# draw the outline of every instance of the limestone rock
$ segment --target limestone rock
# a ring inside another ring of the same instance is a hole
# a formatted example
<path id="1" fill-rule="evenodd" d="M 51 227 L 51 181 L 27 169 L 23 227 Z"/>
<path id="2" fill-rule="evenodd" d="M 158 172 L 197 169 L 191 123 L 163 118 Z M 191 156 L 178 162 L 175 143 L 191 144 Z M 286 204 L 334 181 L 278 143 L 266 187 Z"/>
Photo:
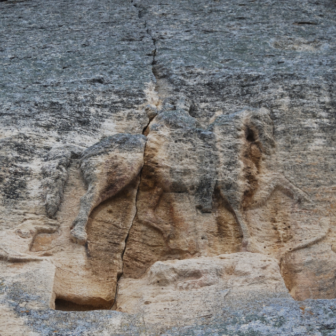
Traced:
<path id="1" fill-rule="evenodd" d="M 289 295 L 280 272 L 278 262 L 274 259 L 260 254 L 244 252 L 220 255 L 216 257 L 203 257 L 195 259 L 181 260 L 159 261 L 152 265 L 144 277 L 140 280 L 121 278 L 119 284 L 117 310 L 130 313 L 143 315 L 147 325 L 173 326 L 177 323 L 194 323 L 198 318 L 216 316 L 221 306 L 234 306 L 238 300 L 241 304 L 258 299 L 263 299 L 275 297 L 288 299 Z"/>
<path id="2" fill-rule="evenodd" d="M 81 199 L 80 209 L 77 217 L 72 225 L 73 227 L 71 234 L 74 240 L 79 243 L 85 244 L 87 239 L 85 228 L 90 214 L 94 208 L 104 201 L 114 196 L 128 185 L 138 178 L 143 165 L 143 155 L 146 138 L 141 135 L 119 134 L 107 138 L 89 148 L 83 153 L 80 164 L 84 179 L 88 189 L 86 193 Z"/>
<path id="3" fill-rule="evenodd" d="M 8 0 L 0 3 L 0 334 L 5 335 L 216 335 L 333 335 L 335 328 L 336 273 L 335 100 L 336 32 L 334 21 L 336 6 L 332 0 L 201 1 L 149 0 L 18 1 Z"/>
<path id="4" fill-rule="evenodd" d="M 42 183 L 42 187 L 45 191 L 44 192 L 46 211 L 47 215 L 51 218 L 53 218 L 57 212 L 61 203 L 62 203 L 63 199 L 64 188 L 68 179 L 68 169 L 71 163 L 71 158 L 78 158 L 81 154 L 81 149 L 75 146 L 58 146 L 51 149 L 47 156 L 46 161 L 42 168 L 42 172 L 44 176 Z"/>

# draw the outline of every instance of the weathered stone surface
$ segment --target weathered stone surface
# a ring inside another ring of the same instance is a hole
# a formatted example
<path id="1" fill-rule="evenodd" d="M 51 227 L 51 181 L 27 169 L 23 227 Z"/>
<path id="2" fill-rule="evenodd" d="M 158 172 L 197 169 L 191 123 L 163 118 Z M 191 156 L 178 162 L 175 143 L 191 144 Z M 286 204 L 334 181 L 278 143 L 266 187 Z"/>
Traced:
<path id="1" fill-rule="evenodd" d="M 89 216 L 94 208 L 106 200 L 115 196 L 131 183 L 139 179 L 139 174 L 143 166 L 144 149 L 146 140 L 144 136 L 140 135 L 121 134 L 109 137 L 89 148 L 83 153 L 80 164 L 82 173 L 87 186 L 87 192 L 81 199 L 81 203 L 79 213 L 72 226 L 71 235 L 76 243 L 85 244 L 87 240 L 87 235 L 85 230 Z"/>
<path id="2" fill-rule="evenodd" d="M 319 335 L 335 335 L 336 220 L 335 153 L 335 3 L 330 0 L 204 1 L 147 0 L 21 1 L 0 1 L 0 162 L 0 335 L 9 335 Z"/>
<path id="3" fill-rule="evenodd" d="M 123 278 L 119 283 L 117 310 L 130 313 L 142 315 L 147 325 L 152 329 L 152 325 L 163 326 L 174 326 L 177 320 L 182 324 L 195 323 L 199 318 L 215 316 L 222 306 L 235 306 L 236 300 L 242 304 L 262 298 L 266 300 L 275 297 L 290 298 L 281 275 L 279 267 L 276 260 L 260 254 L 244 252 L 217 256 L 183 260 L 159 261 L 152 265 L 146 276 L 139 280 Z M 185 304 L 189 301 L 188 310 Z"/>

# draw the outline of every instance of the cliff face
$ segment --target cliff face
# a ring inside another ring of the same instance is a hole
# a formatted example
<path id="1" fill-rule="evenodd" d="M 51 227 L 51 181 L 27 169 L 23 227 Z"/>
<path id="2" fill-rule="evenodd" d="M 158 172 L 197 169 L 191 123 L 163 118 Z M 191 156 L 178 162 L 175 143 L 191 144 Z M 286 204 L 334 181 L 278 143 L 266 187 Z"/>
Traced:
<path id="1" fill-rule="evenodd" d="M 0 1 L 0 125 L 0 198 L 0 335 L 216 335 L 334 335 L 336 323 L 336 235 L 335 128 L 336 4 L 333 0 L 233 1 L 226 0 L 198 1 L 134 1 L 100 0 L 68 1 Z"/>

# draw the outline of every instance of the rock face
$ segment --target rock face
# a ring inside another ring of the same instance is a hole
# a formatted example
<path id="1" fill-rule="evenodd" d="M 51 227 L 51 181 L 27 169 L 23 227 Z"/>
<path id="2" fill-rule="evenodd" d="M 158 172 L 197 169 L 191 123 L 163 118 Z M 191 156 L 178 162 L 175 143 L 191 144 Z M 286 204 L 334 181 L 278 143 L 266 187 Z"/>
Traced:
<path id="1" fill-rule="evenodd" d="M 311 1 L 275 0 L 234 2 L 227 0 L 197 1 L 68 1 L 0 1 L 0 114 L 0 271 L 0 335 L 216 335 L 333 335 L 336 324 L 336 250 L 335 115 L 335 3 L 330 0 Z"/>
<path id="2" fill-rule="evenodd" d="M 146 325 L 153 329 L 155 325 L 160 326 L 174 326 L 178 320 L 180 324 L 194 323 L 199 319 L 203 317 L 209 318 L 217 314 L 222 306 L 233 307 L 238 303 L 247 304 L 259 299 L 282 298 L 289 298 L 288 291 L 281 276 L 278 264 L 276 260 L 260 254 L 244 252 L 220 255 L 216 257 L 204 257 L 182 260 L 159 261 L 152 265 L 145 277 L 141 279 L 122 278 L 119 283 L 117 310 L 144 315 Z M 186 302 L 190 303 L 186 310 Z"/>
<path id="3" fill-rule="evenodd" d="M 144 150 L 146 138 L 142 136 L 123 134 L 110 137 L 89 148 L 83 153 L 80 164 L 83 177 L 87 185 L 87 193 L 82 197 L 78 215 L 72 226 L 71 234 L 74 240 L 81 244 L 85 244 L 87 240 L 87 235 L 85 231 L 86 225 L 92 210 L 105 201 L 113 197 L 130 184 L 139 178 L 139 174 L 143 166 L 143 162 Z"/>

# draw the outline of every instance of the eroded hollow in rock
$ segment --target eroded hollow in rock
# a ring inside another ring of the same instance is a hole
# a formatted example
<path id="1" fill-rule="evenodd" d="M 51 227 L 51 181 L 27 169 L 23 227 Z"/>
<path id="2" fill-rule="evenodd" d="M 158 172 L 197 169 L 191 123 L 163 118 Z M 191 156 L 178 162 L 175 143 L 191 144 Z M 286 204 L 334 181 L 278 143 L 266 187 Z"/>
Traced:
<path id="1" fill-rule="evenodd" d="M 68 311 L 81 311 L 102 310 L 107 310 L 111 309 L 112 303 L 110 302 L 103 303 L 99 306 L 92 305 L 88 304 L 81 304 L 70 301 L 64 300 L 65 299 L 56 298 L 55 303 L 55 310 Z"/>
<path id="2" fill-rule="evenodd" d="M 256 141 L 255 135 L 253 130 L 249 127 L 247 127 L 245 131 L 246 139 L 247 141 L 252 142 Z"/>

